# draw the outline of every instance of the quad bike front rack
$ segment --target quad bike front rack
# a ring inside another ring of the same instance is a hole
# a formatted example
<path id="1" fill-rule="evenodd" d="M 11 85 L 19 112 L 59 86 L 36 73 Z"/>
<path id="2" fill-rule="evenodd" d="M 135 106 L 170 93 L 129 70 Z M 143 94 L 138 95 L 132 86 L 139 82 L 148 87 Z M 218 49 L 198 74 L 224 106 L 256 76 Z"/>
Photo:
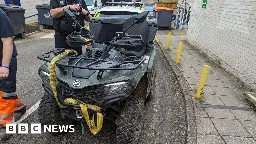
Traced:
<path id="1" fill-rule="evenodd" d="M 71 55 L 57 62 L 56 61 L 56 65 L 66 67 L 76 68 L 92 70 L 133 70 L 138 68 L 146 59 L 145 57 L 137 58 L 139 57 L 134 56 L 130 56 L 125 58 L 121 60 L 108 60 L 100 59 L 88 58 L 81 56 L 77 56 Z M 54 50 L 53 50 L 38 56 L 37 58 L 44 61 L 49 62 L 51 62 L 52 59 L 59 54 L 65 51 L 65 49 L 56 49 Z M 81 60 L 90 61 L 92 62 L 84 66 L 78 66 L 79 62 L 83 61 Z M 126 64 L 132 64 L 131 66 L 119 67 Z M 74 64 L 71 64 L 71 60 L 72 62 Z"/>

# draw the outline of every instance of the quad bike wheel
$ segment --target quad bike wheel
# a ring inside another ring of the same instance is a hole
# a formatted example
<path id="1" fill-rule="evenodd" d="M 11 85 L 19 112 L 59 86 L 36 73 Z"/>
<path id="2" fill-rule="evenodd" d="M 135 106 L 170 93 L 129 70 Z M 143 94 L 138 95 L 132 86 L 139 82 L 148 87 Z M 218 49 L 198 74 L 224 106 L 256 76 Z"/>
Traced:
<path id="1" fill-rule="evenodd" d="M 121 110 L 120 115 L 116 120 L 116 127 L 117 125 L 116 132 L 116 141 L 118 144 L 122 144 L 129 143 L 129 144 L 134 143 L 138 143 L 139 138 L 140 136 L 142 125 L 142 116 L 144 111 L 145 105 L 145 96 L 147 92 L 147 78 L 145 77 L 144 76 L 133 93 L 128 97 L 123 106 Z"/>
<path id="2" fill-rule="evenodd" d="M 147 94 L 146 102 L 150 101 L 153 97 L 154 93 L 155 81 L 156 77 L 155 64 L 154 64 L 152 69 L 150 73 L 148 74 L 148 78 L 149 82 L 147 83 L 149 83 L 148 87 Z"/>
<path id="3" fill-rule="evenodd" d="M 45 93 L 39 105 L 38 114 L 39 120 L 42 125 L 66 125 L 71 124 L 68 120 L 63 118 L 60 112 L 60 109 L 53 95 L 51 95 L 46 92 Z M 50 133 L 53 135 L 57 135 L 64 134 L 64 132 L 59 132 L 55 133 Z"/>

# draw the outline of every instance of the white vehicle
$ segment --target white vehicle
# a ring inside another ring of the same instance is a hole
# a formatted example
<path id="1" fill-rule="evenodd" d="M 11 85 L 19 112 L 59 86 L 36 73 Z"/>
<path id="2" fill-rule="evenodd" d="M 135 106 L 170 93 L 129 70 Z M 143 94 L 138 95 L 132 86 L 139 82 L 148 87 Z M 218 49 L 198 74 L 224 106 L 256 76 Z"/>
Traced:
<path id="1" fill-rule="evenodd" d="M 94 16 L 94 15 L 98 9 L 102 7 L 102 1 L 100 0 L 83 0 L 86 2 L 87 6 L 88 9 L 91 15 Z"/>
<path id="2" fill-rule="evenodd" d="M 106 5 L 99 9 L 98 10 L 95 15 L 95 17 L 129 17 L 135 15 L 136 15 L 142 12 L 142 4 L 137 2 L 107 2 Z"/>

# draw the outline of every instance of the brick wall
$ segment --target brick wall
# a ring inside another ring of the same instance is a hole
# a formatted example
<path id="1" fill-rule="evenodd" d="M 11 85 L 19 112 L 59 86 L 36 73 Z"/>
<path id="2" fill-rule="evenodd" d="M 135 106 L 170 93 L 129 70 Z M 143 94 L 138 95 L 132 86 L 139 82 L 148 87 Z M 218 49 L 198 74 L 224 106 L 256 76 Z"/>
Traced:
<path id="1" fill-rule="evenodd" d="M 195 46 L 208 55 L 211 59 L 220 61 L 222 67 L 239 78 L 253 89 L 256 89 L 256 0 L 208 0 L 208 3 L 206 9 L 201 8 L 202 4 L 202 0 L 194 0 L 192 5 L 191 18 L 188 27 L 188 40 L 191 44 Z"/>

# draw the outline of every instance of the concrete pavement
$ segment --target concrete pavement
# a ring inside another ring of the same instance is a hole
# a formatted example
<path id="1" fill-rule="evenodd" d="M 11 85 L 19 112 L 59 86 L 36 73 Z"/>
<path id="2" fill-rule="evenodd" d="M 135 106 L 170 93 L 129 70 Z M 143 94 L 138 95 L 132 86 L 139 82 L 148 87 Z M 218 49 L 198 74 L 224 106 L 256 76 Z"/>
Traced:
<path id="1" fill-rule="evenodd" d="M 256 130 L 255 126 L 256 122 L 256 115 L 254 111 L 252 111 L 245 100 L 244 93 L 249 91 L 233 77 L 220 68 L 217 61 L 211 61 L 202 53 L 185 41 L 186 39 L 186 31 L 172 31 L 171 44 L 169 51 L 165 48 L 167 40 L 167 35 L 169 31 L 158 31 L 157 35 L 159 40 L 159 43 L 166 57 L 180 79 L 184 78 L 183 87 L 189 86 L 187 88 L 183 88 L 183 90 L 188 91 L 186 94 L 187 99 L 193 99 L 193 103 L 190 103 L 190 107 L 195 109 L 196 125 L 197 129 L 196 136 L 196 142 L 192 140 L 190 143 L 207 144 L 256 144 Z M 201 100 L 195 100 L 195 95 L 199 82 L 202 69 L 204 65 L 209 65 L 210 67 L 209 73 Z M 179 41 L 184 41 L 181 59 L 179 65 L 175 64 L 177 50 Z M 193 127 L 194 123 L 189 123 Z M 191 133 L 193 137 L 193 131 Z"/>

